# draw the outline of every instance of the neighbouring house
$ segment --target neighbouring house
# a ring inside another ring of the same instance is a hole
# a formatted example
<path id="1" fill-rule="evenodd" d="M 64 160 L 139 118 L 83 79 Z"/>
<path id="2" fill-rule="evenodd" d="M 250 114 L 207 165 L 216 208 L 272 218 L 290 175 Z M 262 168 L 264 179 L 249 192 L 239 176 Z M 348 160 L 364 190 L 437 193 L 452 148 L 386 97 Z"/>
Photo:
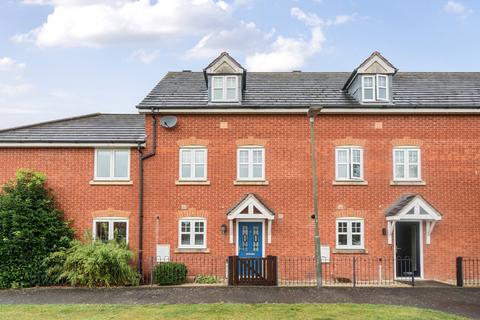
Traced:
<path id="1" fill-rule="evenodd" d="M 153 257 L 186 258 L 239 256 L 244 257 L 308 257 L 314 255 L 314 235 L 310 118 L 314 120 L 320 236 L 324 262 L 349 256 L 397 258 L 410 257 L 410 270 L 400 270 L 399 263 L 383 272 L 398 278 L 413 274 L 420 279 L 451 280 L 455 278 L 455 256 L 479 256 L 480 249 L 480 72 L 400 72 L 379 53 L 375 52 L 351 72 L 249 72 L 225 52 L 200 72 L 169 72 L 137 106 L 139 114 L 94 114 L 0 131 L 0 182 L 10 180 L 18 168 L 30 168 L 47 174 L 49 183 L 68 219 L 73 219 L 78 238 L 88 230 L 98 239 L 125 238 L 144 264 Z"/>

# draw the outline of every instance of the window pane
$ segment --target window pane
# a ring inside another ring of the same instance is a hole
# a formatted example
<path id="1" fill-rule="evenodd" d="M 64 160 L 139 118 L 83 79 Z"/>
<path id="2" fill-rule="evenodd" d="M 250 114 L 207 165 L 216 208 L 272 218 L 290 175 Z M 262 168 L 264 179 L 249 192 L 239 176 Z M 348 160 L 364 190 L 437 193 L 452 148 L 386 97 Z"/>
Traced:
<path id="1" fill-rule="evenodd" d="M 409 162 L 412 163 L 418 163 L 418 151 L 416 150 L 410 150 L 408 151 L 409 157 Z"/>
<path id="2" fill-rule="evenodd" d="M 352 222 L 352 232 L 355 233 L 360 233 L 361 231 L 361 223 L 359 222 Z"/>
<path id="3" fill-rule="evenodd" d="M 337 158 L 339 163 L 348 163 L 348 151 L 346 150 L 338 150 L 337 153 Z"/>
<path id="4" fill-rule="evenodd" d="M 367 87 L 371 87 L 369 88 L 373 87 L 373 78 L 371 77 L 364 77 L 364 86 Z"/>
<path id="5" fill-rule="evenodd" d="M 338 177 L 341 178 L 348 178 L 348 164 L 339 164 L 338 167 Z"/>
<path id="6" fill-rule="evenodd" d="M 195 178 L 204 178 L 205 176 L 205 165 L 202 164 L 198 165 L 199 164 L 195 165 Z"/>
<path id="7" fill-rule="evenodd" d="M 190 234 L 182 234 L 181 237 L 181 244 L 184 245 L 190 245 Z"/>
<path id="8" fill-rule="evenodd" d="M 205 162 L 205 151 L 203 150 L 196 150 L 195 153 L 195 163 L 198 164 L 204 164 Z"/>
<path id="9" fill-rule="evenodd" d="M 360 164 L 353 164 L 352 167 L 352 177 L 359 178 L 361 177 L 361 168 Z"/>
<path id="10" fill-rule="evenodd" d="M 204 222 L 195 222 L 195 232 L 204 232 Z"/>
<path id="11" fill-rule="evenodd" d="M 369 89 L 365 88 L 364 91 L 364 99 L 368 100 L 372 100 L 373 98 L 373 89 Z"/>
<path id="12" fill-rule="evenodd" d="M 248 163 L 248 152 L 249 154 L 248 150 L 240 150 L 239 153 L 239 159 L 240 163 Z"/>
<path id="13" fill-rule="evenodd" d="M 361 235 L 359 234 L 353 234 L 352 237 L 352 245 L 356 245 L 357 246 L 361 245 Z"/>
<path id="14" fill-rule="evenodd" d="M 227 88 L 235 88 L 236 86 L 236 77 L 227 77 Z"/>
<path id="15" fill-rule="evenodd" d="M 379 76 L 378 79 L 379 82 L 378 83 L 379 86 L 382 87 L 386 87 L 386 77 L 384 76 Z"/>
<path id="16" fill-rule="evenodd" d="M 214 88 L 223 88 L 223 78 L 221 77 L 214 77 Z"/>
<path id="17" fill-rule="evenodd" d="M 240 164 L 239 167 L 239 174 L 240 178 L 248 178 L 248 165 L 246 164 Z"/>
<path id="18" fill-rule="evenodd" d="M 338 244 L 341 245 L 347 245 L 347 235 L 345 234 L 339 234 L 338 237 Z"/>
<path id="19" fill-rule="evenodd" d="M 404 165 L 396 165 L 395 168 L 395 177 L 398 178 L 404 178 Z"/>
<path id="20" fill-rule="evenodd" d="M 114 239 L 118 242 L 126 242 L 127 232 L 127 223 L 125 222 L 114 222 Z"/>
<path id="21" fill-rule="evenodd" d="M 339 222 L 338 225 L 338 232 L 347 232 L 347 223 L 345 222 Z"/>
<path id="22" fill-rule="evenodd" d="M 104 242 L 108 241 L 109 227 L 109 223 L 105 221 L 101 221 L 103 222 L 96 222 L 96 230 L 95 239 L 97 240 L 104 241 Z"/>
<path id="23" fill-rule="evenodd" d="M 409 178 L 418 178 L 418 165 L 409 165 Z"/>
<path id="24" fill-rule="evenodd" d="M 361 153 L 360 150 L 356 149 L 353 149 L 352 152 L 352 162 L 355 163 L 360 163 L 361 159 L 360 154 Z"/>
<path id="25" fill-rule="evenodd" d="M 263 163 L 263 151 L 261 150 L 253 150 L 253 163 Z"/>
<path id="26" fill-rule="evenodd" d="M 182 165 L 182 170 L 181 177 L 184 178 L 191 178 L 191 165 L 187 164 L 183 164 L 185 165 Z"/>
<path id="27" fill-rule="evenodd" d="M 384 101 L 387 97 L 386 94 L 386 88 L 379 88 L 378 90 L 379 99 L 384 99 Z"/>
<path id="28" fill-rule="evenodd" d="M 127 178 L 128 176 L 128 168 L 129 164 L 128 163 L 129 159 L 129 155 L 128 151 L 124 150 L 120 151 L 115 151 L 115 157 L 114 162 L 115 160 L 114 169 L 114 176 L 118 178 Z"/>
<path id="29" fill-rule="evenodd" d="M 235 88 L 228 88 L 226 92 L 227 92 L 227 96 L 226 99 L 229 100 L 235 100 L 237 97 L 237 93 L 236 95 L 237 89 Z"/>
<path id="30" fill-rule="evenodd" d="M 184 222 L 181 222 L 181 232 L 190 232 L 190 222 L 186 221 L 182 221 Z"/>
<path id="31" fill-rule="evenodd" d="M 204 234 L 195 234 L 195 245 L 203 245 L 204 243 Z"/>
<path id="32" fill-rule="evenodd" d="M 395 163 L 402 164 L 404 163 L 404 152 L 401 150 L 396 150 L 395 153 Z"/>
<path id="33" fill-rule="evenodd" d="M 111 151 L 102 150 L 98 150 L 100 151 L 97 151 L 97 177 L 110 177 L 110 165 Z"/>
<path id="34" fill-rule="evenodd" d="M 214 89 L 213 92 L 213 100 L 223 100 L 223 89 L 219 88 L 221 89 Z"/>
<path id="35" fill-rule="evenodd" d="M 251 167 L 253 167 L 253 172 L 252 174 L 254 178 L 261 178 L 262 176 L 262 170 L 263 172 L 262 167 L 264 167 L 260 164 L 255 164 Z"/>
<path id="36" fill-rule="evenodd" d="M 181 153 L 181 159 L 182 163 L 191 163 L 191 150 L 182 150 Z"/>

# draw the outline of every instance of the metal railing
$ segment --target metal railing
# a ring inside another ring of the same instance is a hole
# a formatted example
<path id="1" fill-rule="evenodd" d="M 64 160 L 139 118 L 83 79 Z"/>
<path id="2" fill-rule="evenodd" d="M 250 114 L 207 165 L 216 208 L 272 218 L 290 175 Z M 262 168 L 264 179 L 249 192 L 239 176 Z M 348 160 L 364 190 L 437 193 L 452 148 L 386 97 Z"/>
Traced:
<path id="1" fill-rule="evenodd" d="M 466 257 L 456 257 L 456 268 L 457 286 L 461 287 L 466 286 L 480 286 L 480 258 Z"/>

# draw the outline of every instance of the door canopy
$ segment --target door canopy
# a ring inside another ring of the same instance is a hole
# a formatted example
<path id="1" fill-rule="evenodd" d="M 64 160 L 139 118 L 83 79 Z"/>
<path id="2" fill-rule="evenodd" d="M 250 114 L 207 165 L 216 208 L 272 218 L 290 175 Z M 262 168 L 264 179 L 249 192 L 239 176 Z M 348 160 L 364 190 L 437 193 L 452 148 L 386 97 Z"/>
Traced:
<path id="1" fill-rule="evenodd" d="M 438 211 L 420 195 L 416 194 L 404 194 L 391 206 L 384 212 L 388 223 L 388 243 L 392 245 L 392 236 L 395 224 L 398 221 L 418 221 L 420 222 L 425 221 L 426 225 L 426 243 L 430 245 L 430 236 L 437 221 L 441 221 L 442 217 L 441 213 Z"/>
<path id="2" fill-rule="evenodd" d="M 267 235 L 268 243 L 271 243 L 271 224 L 274 218 L 274 212 L 270 209 L 253 193 L 248 193 L 231 209 L 227 213 L 227 218 L 230 223 L 230 243 L 233 243 L 233 225 L 234 220 L 266 220 L 268 225 L 268 233 Z"/>

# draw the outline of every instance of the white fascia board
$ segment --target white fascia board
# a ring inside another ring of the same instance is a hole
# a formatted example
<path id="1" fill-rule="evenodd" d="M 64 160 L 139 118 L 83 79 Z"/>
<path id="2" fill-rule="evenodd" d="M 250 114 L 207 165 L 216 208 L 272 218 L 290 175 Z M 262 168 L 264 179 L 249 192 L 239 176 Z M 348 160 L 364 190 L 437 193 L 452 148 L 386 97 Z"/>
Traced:
<path id="1" fill-rule="evenodd" d="M 31 143 L 25 142 L 27 143 L 13 142 L 4 142 L 0 144 L 0 148 L 61 148 L 111 148 L 134 147 L 138 147 L 138 144 L 128 143 L 63 143 L 59 142 L 45 143 Z M 141 143 L 140 146 L 143 147 L 145 146 L 145 143 Z"/>
<path id="2" fill-rule="evenodd" d="M 154 113 L 169 114 L 173 113 L 178 114 L 306 114 L 309 109 L 307 108 L 265 108 L 261 109 L 247 108 L 233 108 L 219 109 L 215 108 L 211 109 L 205 108 L 198 108 L 184 109 L 186 108 L 177 109 L 171 108 L 173 109 L 154 109 Z M 138 113 L 145 114 L 151 114 L 153 110 L 149 109 L 140 109 Z"/>

